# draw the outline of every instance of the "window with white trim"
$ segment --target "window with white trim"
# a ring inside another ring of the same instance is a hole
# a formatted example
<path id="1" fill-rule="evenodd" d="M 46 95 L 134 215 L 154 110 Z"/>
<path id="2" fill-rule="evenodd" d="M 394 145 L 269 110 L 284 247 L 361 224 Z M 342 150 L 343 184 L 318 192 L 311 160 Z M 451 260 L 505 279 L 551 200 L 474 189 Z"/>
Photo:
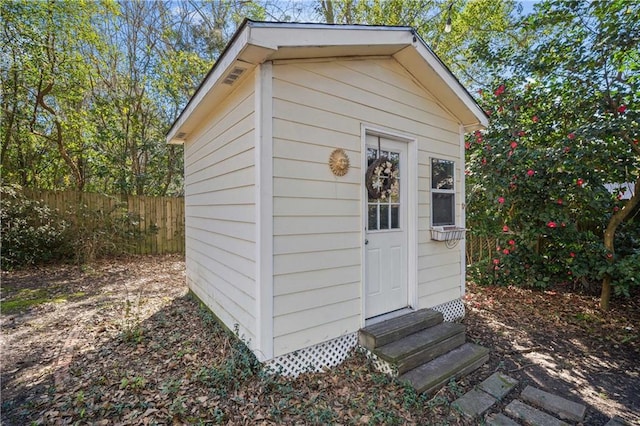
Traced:
<path id="1" fill-rule="evenodd" d="M 455 225 L 455 188 L 454 175 L 455 165 L 453 161 L 434 158 L 431 158 L 431 200 L 432 226 L 440 226 Z"/>

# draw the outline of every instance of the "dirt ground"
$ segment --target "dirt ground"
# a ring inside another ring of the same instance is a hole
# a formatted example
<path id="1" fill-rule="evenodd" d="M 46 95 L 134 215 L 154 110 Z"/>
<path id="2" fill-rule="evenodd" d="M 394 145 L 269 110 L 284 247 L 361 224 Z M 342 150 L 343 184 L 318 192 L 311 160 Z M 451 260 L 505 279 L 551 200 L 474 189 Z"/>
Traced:
<path id="1" fill-rule="evenodd" d="M 2 425 L 45 424 L 213 424 L 469 424 L 451 408 L 449 403 L 497 370 L 519 380 L 518 388 L 510 394 L 511 400 L 528 384 L 588 405 L 585 425 L 602 425 L 616 414 L 632 424 L 640 424 L 640 303 L 637 298 L 614 301 L 614 309 L 606 313 L 597 310 L 597 299 L 559 290 L 543 292 L 514 288 L 481 288 L 469 283 L 465 302 L 468 339 L 492 349 L 490 361 L 473 374 L 450 384 L 434 395 L 417 395 L 405 386 L 375 372 L 362 354 L 355 354 L 341 366 L 325 373 L 304 374 L 296 379 L 269 376 L 259 370 L 254 360 L 230 334 L 216 325 L 211 315 L 186 293 L 184 260 L 177 256 L 150 256 L 100 261 L 89 267 L 58 265 L 2 273 L 2 312 L 0 318 L 2 357 Z"/>

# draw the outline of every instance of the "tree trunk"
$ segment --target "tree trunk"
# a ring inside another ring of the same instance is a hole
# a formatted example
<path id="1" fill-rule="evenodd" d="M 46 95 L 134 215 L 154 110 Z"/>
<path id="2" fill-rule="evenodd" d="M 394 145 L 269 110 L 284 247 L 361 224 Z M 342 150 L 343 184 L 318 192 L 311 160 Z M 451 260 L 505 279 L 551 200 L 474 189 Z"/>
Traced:
<path id="1" fill-rule="evenodd" d="M 324 15 L 325 21 L 326 23 L 331 24 L 335 24 L 334 6 L 332 0 L 321 0 L 321 7 Z"/>
<path id="2" fill-rule="evenodd" d="M 41 80 L 36 97 L 33 115 L 31 125 L 31 129 L 32 133 L 45 138 L 55 143 L 59 153 L 69 169 L 76 183 L 76 189 L 82 192 L 85 182 L 84 177 L 78 165 L 71 156 L 67 150 L 64 141 L 63 134 L 64 136 L 63 126 L 56 111 L 51 106 L 46 103 L 44 99 L 52 90 L 54 86 L 53 82 L 48 83 L 42 88 L 43 81 Z M 35 125 L 37 118 L 37 111 L 38 105 L 52 116 L 55 131 L 53 135 L 48 135 L 35 131 Z"/>
<path id="3" fill-rule="evenodd" d="M 615 254 L 614 238 L 617 227 L 629 216 L 636 206 L 640 204 L 640 196 L 639 192 L 640 188 L 640 176 L 635 182 L 633 194 L 623 207 L 612 215 L 604 233 L 604 245 L 611 255 Z M 611 293 L 611 286 L 612 278 L 608 273 L 603 278 L 600 302 L 601 309 L 608 310 L 610 306 L 609 305 Z M 609 262 L 613 262 L 614 260 L 613 256 L 609 258 Z"/>

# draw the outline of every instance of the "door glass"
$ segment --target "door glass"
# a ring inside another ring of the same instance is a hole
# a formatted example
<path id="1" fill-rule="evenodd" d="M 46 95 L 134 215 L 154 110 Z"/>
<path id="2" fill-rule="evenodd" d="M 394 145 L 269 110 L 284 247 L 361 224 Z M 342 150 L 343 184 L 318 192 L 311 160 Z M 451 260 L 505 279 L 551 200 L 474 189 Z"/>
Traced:
<path id="1" fill-rule="evenodd" d="M 400 229 L 401 225 L 400 220 L 400 190 L 401 186 L 400 177 L 400 153 L 391 151 L 383 150 L 379 151 L 374 147 L 367 147 L 367 162 L 368 166 L 381 156 L 388 158 L 398 172 L 397 185 L 397 192 L 393 192 L 389 197 L 377 199 L 368 196 L 368 231 L 382 230 Z"/>
<path id="2" fill-rule="evenodd" d="M 378 228 L 378 206 L 374 204 L 372 206 L 371 202 L 368 207 L 368 229 L 373 230 L 377 230 Z"/>

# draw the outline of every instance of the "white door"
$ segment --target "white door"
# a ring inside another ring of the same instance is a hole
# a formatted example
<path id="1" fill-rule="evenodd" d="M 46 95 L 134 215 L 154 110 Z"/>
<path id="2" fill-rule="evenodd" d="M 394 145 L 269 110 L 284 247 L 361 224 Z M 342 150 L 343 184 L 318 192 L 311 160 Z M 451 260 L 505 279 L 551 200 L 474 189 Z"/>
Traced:
<path id="1" fill-rule="evenodd" d="M 367 134 L 367 166 L 382 156 L 387 157 L 398 171 L 398 191 L 388 197 L 375 199 L 365 190 L 367 218 L 366 222 L 365 243 L 365 317 L 369 318 L 403 308 L 408 306 L 407 241 L 407 143 Z"/>

